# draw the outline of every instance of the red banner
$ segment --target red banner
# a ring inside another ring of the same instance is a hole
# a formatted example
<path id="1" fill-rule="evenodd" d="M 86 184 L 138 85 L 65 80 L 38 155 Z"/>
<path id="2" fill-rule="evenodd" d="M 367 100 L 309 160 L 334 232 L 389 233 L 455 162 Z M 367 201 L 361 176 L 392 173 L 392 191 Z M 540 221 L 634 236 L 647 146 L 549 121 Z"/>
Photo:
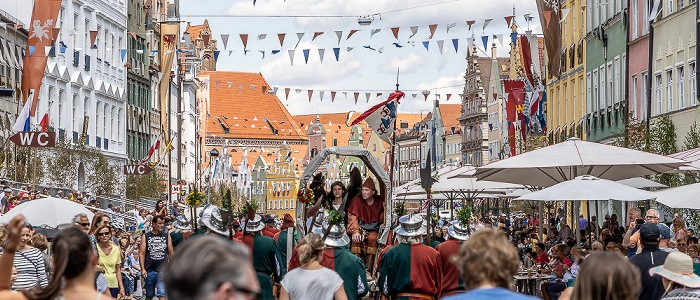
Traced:
<path id="1" fill-rule="evenodd" d="M 45 47 L 51 46 L 53 31 L 57 22 L 58 14 L 61 4 L 61 0 L 35 0 L 32 15 L 32 26 L 30 26 L 30 30 L 27 42 L 27 47 L 32 46 L 36 47 L 33 55 L 25 55 L 23 64 L 24 64 L 22 79 L 22 98 L 24 102 L 30 90 L 34 90 L 36 95 L 38 95 L 46 66 L 48 53 L 46 53 Z M 32 105 L 31 112 L 31 116 L 34 116 L 36 112 L 36 105 L 39 100 L 37 96 Z"/>

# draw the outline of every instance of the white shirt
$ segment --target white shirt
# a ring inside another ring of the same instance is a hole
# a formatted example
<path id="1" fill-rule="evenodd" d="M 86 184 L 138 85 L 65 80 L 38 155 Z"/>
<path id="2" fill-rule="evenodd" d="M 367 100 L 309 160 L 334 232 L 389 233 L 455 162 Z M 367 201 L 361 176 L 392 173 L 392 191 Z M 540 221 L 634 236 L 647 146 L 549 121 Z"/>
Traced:
<path id="1" fill-rule="evenodd" d="M 334 271 L 324 267 L 316 270 L 307 270 L 300 267 L 292 270 L 285 276 L 281 282 L 282 287 L 289 293 L 291 300 L 303 300 L 307 299 L 332 300 L 336 291 L 342 287 L 343 281 L 339 275 Z"/>

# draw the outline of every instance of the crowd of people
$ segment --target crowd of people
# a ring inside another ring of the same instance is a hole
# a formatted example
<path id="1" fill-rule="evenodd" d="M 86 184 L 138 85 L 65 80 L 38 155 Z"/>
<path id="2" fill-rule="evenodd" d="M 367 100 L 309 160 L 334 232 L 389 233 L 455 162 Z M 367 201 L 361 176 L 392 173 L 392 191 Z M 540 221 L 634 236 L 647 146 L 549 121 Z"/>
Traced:
<path id="1" fill-rule="evenodd" d="M 628 209 L 627 224 L 616 215 L 606 216 L 601 227 L 593 217 L 589 221 L 582 215 L 574 222 L 567 222 L 563 209 L 542 221 L 528 214 L 488 216 L 475 215 L 469 221 L 459 220 L 440 222 L 432 228 L 429 238 L 426 218 L 416 214 L 400 216 L 386 226 L 393 230 L 383 242 L 380 236 L 385 220 L 384 201 L 371 178 L 356 180 L 347 187 L 341 182 L 333 183 L 327 195 L 322 188 L 323 177 L 318 177 L 310 184 L 320 205 L 310 210 L 305 226 L 309 232 L 297 232 L 294 218 L 287 214 L 280 219 L 251 212 L 228 221 L 226 213 L 211 204 L 201 210 L 196 224 L 186 218 L 176 203 L 170 210 L 160 201 L 152 211 L 140 209 L 135 212 L 136 226 L 128 227 L 118 217 L 119 207 L 110 205 L 106 212 L 97 212 L 91 220 L 81 213 L 73 218 L 73 227 L 63 230 L 53 239 L 50 257 L 48 240 L 20 216 L 0 228 L 0 299 L 80 299 L 84 296 L 129 299 L 221 299 L 234 296 L 243 299 L 359 299 L 374 293 L 392 299 L 547 299 L 700 299 L 700 246 L 693 231 L 686 227 L 680 215 L 675 215 L 670 226 L 660 221 L 658 210 L 634 208 Z M 343 218 L 333 220 L 335 210 L 344 212 Z M 576 244 L 577 234 L 583 242 Z M 539 236 L 540 225 L 545 236 Z"/>
<path id="2" fill-rule="evenodd" d="M 57 190 L 53 196 L 48 188 L 36 189 L 30 184 L 20 186 L 19 189 L 14 189 L 10 186 L 9 182 L 5 180 L 0 180 L 0 190 L 3 190 L 0 194 L 0 214 L 4 214 L 15 207 L 26 202 L 44 197 L 48 197 L 52 196 L 56 198 L 64 199 L 79 203 L 86 205 L 95 206 L 99 208 L 99 204 L 97 200 L 90 197 L 90 194 L 75 190 L 69 191 L 69 193 L 64 193 L 64 190 Z"/>

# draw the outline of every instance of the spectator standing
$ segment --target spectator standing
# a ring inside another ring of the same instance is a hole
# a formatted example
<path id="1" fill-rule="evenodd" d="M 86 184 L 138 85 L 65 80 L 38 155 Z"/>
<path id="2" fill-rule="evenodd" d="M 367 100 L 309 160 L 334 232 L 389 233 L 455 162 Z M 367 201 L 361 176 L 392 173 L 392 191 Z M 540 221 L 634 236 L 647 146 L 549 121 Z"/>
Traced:
<path id="1" fill-rule="evenodd" d="M 626 259 L 622 259 L 616 254 L 605 252 L 599 252 L 590 255 L 581 266 L 579 271 L 580 275 L 576 280 L 573 288 L 569 288 L 561 295 L 559 299 L 588 300 L 592 299 L 603 300 L 637 300 L 641 287 L 640 275 L 634 266 Z"/>
<path id="2" fill-rule="evenodd" d="M 641 218 L 641 211 L 638 207 L 634 207 L 629 210 L 628 214 L 629 226 L 623 238 L 622 246 L 627 248 L 627 256 L 630 257 L 637 253 L 638 244 L 636 240 L 638 240 L 638 231 L 637 224 L 636 220 Z M 649 212 L 646 213 L 649 214 Z"/>
<path id="3" fill-rule="evenodd" d="M 685 223 L 682 218 L 678 217 L 677 217 L 675 218 L 674 218 L 672 223 L 673 229 L 673 236 L 677 239 L 675 240 L 683 239 L 687 239 L 687 235 L 686 231 L 687 229 Z"/>
<path id="4" fill-rule="evenodd" d="M 321 235 L 314 233 L 310 233 L 305 236 L 304 241 L 298 249 L 299 259 L 301 266 L 289 272 L 281 282 L 282 287 L 280 295 L 280 300 L 299 299 L 326 299 L 347 300 L 342 278 L 334 271 L 324 267 L 320 263 L 322 259 L 325 247 Z"/>
<path id="5" fill-rule="evenodd" d="M 3 191 L 2 197 L 0 200 L 0 213 L 4 214 L 5 213 L 9 210 L 8 208 L 10 204 L 10 200 L 12 196 L 12 191 L 11 189 L 6 187 Z"/>
<path id="6" fill-rule="evenodd" d="M 44 287 L 44 286 L 48 285 L 48 279 L 44 265 L 44 259 L 40 250 L 29 245 L 32 236 L 31 233 L 31 225 L 26 225 L 22 227 L 16 253 L 14 257 L 14 264 L 17 269 L 17 279 L 12 288 L 13 290 L 24 289 L 29 289 L 36 286 Z"/>
<path id="7" fill-rule="evenodd" d="M 578 223 L 579 235 L 585 236 L 586 229 L 588 228 L 588 220 L 584 218 L 583 214 L 582 213 L 579 217 Z"/>
<path id="8" fill-rule="evenodd" d="M 655 267 L 649 270 L 650 275 L 658 275 L 662 278 L 664 289 L 666 292 L 661 299 L 675 300 L 686 299 L 700 299 L 700 277 L 693 273 L 693 263 L 692 258 L 685 254 L 677 252 L 675 252 L 668 255 L 663 265 Z"/>
<path id="9" fill-rule="evenodd" d="M 160 298 L 166 296 L 165 287 L 163 283 L 162 274 L 160 269 L 167 261 L 169 256 L 172 256 L 173 252 L 172 242 L 168 234 L 164 229 L 164 218 L 160 215 L 153 216 L 152 230 L 146 233 L 142 236 L 140 253 L 141 271 L 141 276 L 145 279 L 146 299 L 150 300 L 155 296 Z"/>
<path id="10" fill-rule="evenodd" d="M 671 238 L 671 231 L 669 227 L 664 223 L 658 223 L 657 226 L 659 228 L 660 234 L 659 248 L 663 251 L 668 252 L 675 252 L 679 250 L 669 248 L 669 242 Z"/>
<path id="11" fill-rule="evenodd" d="M 97 250 L 99 254 L 98 259 L 98 264 L 104 268 L 104 273 L 108 282 L 108 286 L 111 296 L 115 298 L 122 297 L 125 293 L 121 273 L 121 262 L 122 264 L 121 252 L 118 246 L 111 241 L 112 233 L 112 229 L 107 225 L 101 225 L 96 231 L 96 235 L 98 242 Z"/>
<path id="12" fill-rule="evenodd" d="M 661 298 L 664 293 L 664 288 L 661 277 L 649 275 L 649 269 L 656 266 L 662 265 L 669 253 L 659 249 L 660 232 L 657 225 L 651 222 L 647 222 L 640 227 L 639 231 L 640 241 L 642 248 L 641 253 L 630 257 L 629 261 L 638 268 L 641 276 L 642 289 L 639 298 L 641 300 L 657 300 Z"/>

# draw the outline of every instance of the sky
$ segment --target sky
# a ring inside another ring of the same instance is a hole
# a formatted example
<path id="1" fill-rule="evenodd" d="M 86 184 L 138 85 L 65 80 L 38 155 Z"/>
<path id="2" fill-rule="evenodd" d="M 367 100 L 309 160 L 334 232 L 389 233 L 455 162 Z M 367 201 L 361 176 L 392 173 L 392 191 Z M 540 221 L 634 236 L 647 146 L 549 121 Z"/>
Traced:
<path id="1" fill-rule="evenodd" d="M 270 86 L 278 88 L 277 96 L 292 114 L 303 114 L 363 111 L 385 99 L 395 88 L 399 69 L 399 89 L 407 93 L 399 108 L 399 113 L 420 113 L 432 110 L 433 102 L 439 94 L 441 104 L 460 104 L 458 93 L 463 93 L 468 39 L 475 38 L 479 56 L 485 56 L 481 35 L 488 35 L 490 45 L 494 35 L 504 34 L 503 47 L 497 42 L 498 56 L 508 56 L 510 30 L 507 26 L 504 16 L 514 15 L 522 35 L 528 28 L 538 35 L 541 31 L 535 1 L 531 0 L 336 0 L 257 0 L 254 6 L 252 0 L 180 0 L 181 20 L 198 26 L 207 18 L 220 51 L 216 70 L 262 73 Z M 0 9 L 17 16 L 28 25 L 31 13 L 31 0 L 2 0 Z M 361 16 L 373 16 L 372 25 L 362 26 L 356 21 Z M 438 24 L 433 37 L 429 40 L 430 32 L 427 25 Z M 245 53 L 240 34 L 249 34 Z M 230 34 L 225 50 L 220 34 Z M 278 37 L 279 33 L 287 34 L 281 48 Z M 391 32 L 393 27 L 399 27 L 398 41 Z M 470 32 L 467 27 L 467 19 L 476 21 Z M 309 60 L 305 63 L 303 49 L 309 49 Z M 318 49 L 325 49 L 324 60 L 320 61 Z M 339 16 L 335 17 L 276 17 L 272 16 Z M 418 32 L 411 38 L 411 26 L 418 26 Z M 484 19 L 494 20 L 483 31 Z M 422 94 L 425 89 L 431 91 L 426 102 Z M 290 63 L 289 50 L 294 50 L 294 63 Z M 529 14 L 534 18 L 529 23 L 525 21 L 524 14 Z M 338 62 L 332 48 L 340 48 Z M 337 91 L 335 101 L 331 103 L 331 91 Z M 360 30 L 348 39 L 347 34 L 354 29 Z M 458 39 L 458 52 L 454 48 L 452 39 Z M 436 43 L 444 40 L 442 54 Z M 335 31 L 343 31 L 340 44 Z M 285 97 L 284 88 L 290 88 L 289 99 Z M 315 31 L 324 33 L 312 41 Z M 423 41 L 429 41 L 429 50 L 423 46 Z M 308 96 L 308 90 L 314 90 L 311 101 Z M 354 98 L 354 92 L 360 93 L 356 104 Z M 296 33 L 305 33 L 300 42 Z M 447 31 L 447 26 L 452 23 L 457 25 Z M 260 34 L 266 34 L 265 39 L 259 39 Z M 319 91 L 325 91 L 321 101 Z M 365 93 L 371 93 L 368 103 Z M 448 102 L 446 94 L 453 94 Z M 282 50 L 273 55 L 271 50 Z"/>

